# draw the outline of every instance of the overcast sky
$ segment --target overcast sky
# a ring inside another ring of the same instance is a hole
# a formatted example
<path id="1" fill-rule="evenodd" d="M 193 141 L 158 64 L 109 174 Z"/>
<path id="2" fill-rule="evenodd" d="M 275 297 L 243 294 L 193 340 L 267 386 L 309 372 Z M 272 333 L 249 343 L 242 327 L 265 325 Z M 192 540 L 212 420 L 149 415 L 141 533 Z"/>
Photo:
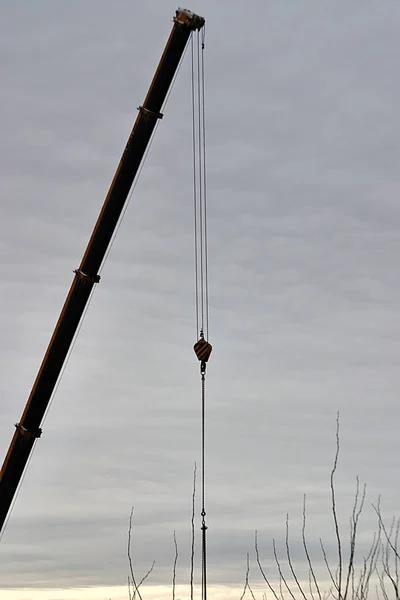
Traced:
<path id="1" fill-rule="evenodd" d="M 239 597 L 244 581 L 247 551 L 253 554 L 253 531 L 258 528 L 262 559 L 270 565 L 272 537 L 284 541 L 286 512 L 292 513 L 294 554 L 301 571 L 305 561 L 298 550 L 303 494 L 308 494 L 310 544 L 316 564 L 322 563 L 317 540 L 322 535 L 333 561 L 335 546 L 329 506 L 329 476 L 335 449 L 335 412 L 341 411 L 341 453 L 337 482 L 339 510 L 345 532 L 357 475 L 368 484 L 368 501 L 362 524 L 361 547 L 366 548 L 376 526 L 369 504 L 381 495 L 384 516 L 399 514 L 398 458 L 400 454 L 398 383 L 399 338 L 400 148 L 398 59 L 400 48 L 400 6 L 397 2 L 200 0 L 188 7 L 206 17 L 207 146 L 209 217 L 210 337 L 214 350 L 208 370 L 207 468 L 210 582 L 221 600 Z M 139 578 L 156 561 L 144 598 L 162 598 L 171 580 L 174 529 L 179 543 L 178 584 L 188 582 L 192 472 L 200 457 L 200 388 L 198 364 L 191 347 L 195 341 L 191 139 L 190 60 L 184 61 L 141 176 L 96 289 L 78 339 L 54 399 L 0 546 L 0 600 L 118 599 L 127 598 L 127 528 L 130 510 L 134 504 L 133 555 Z M 168 36 L 176 5 L 163 1 L 5 2 L 0 2 L 0 257 L 0 452 L 3 459 L 77 267 Z M 260 581 L 254 565 L 251 581 Z"/>

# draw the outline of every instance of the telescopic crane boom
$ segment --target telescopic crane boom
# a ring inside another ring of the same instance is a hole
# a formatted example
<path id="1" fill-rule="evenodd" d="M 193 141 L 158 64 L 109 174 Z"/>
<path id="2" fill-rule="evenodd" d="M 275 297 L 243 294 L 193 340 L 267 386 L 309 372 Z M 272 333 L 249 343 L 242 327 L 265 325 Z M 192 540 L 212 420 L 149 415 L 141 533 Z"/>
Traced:
<path id="1" fill-rule="evenodd" d="M 16 427 L 11 443 L 0 473 L 0 532 L 4 524 L 36 439 L 40 437 L 42 421 L 94 285 L 100 281 L 99 271 L 125 203 L 152 135 L 157 120 L 162 118 L 161 110 L 192 31 L 201 29 L 204 24 L 204 19 L 185 9 L 178 9 L 175 14 L 173 27 L 143 105 L 138 108 L 139 112 L 80 265 L 75 271 L 74 278 L 21 418 Z"/>

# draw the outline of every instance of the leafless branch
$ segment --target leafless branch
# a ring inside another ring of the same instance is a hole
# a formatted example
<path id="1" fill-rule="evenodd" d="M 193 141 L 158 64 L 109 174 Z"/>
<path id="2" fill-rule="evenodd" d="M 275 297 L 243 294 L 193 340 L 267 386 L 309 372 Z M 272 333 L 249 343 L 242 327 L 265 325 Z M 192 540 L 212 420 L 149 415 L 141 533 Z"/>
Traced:
<path id="1" fill-rule="evenodd" d="M 175 600 L 176 582 L 176 569 L 178 558 L 178 548 L 175 530 L 173 536 L 174 543 L 174 547 L 175 551 L 173 568 L 172 587 L 172 600 Z"/>
<path id="2" fill-rule="evenodd" d="M 334 522 L 338 553 L 338 578 L 335 587 L 338 592 L 338 600 L 342 600 L 342 595 L 341 591 L 342 587 L 342 546 L 337 513 L 335 491 L 334 478 L 337 468 L 340 447 L 339 430 L 339 413 L 338 411 L 336 422 L 336 450 L 333 467 L 331 471 L 330 481 L 332 512 Z"/>
<path id="3" fill-rule="evenodd" d="M 368 555 L 363 560 L 363 567 L 359 578 L 359 582 L 356 591 L 356 597 L 362 599 L 367 598 L 369 590 L 369 585 L 371 577 L 376 570 L 381 548 L 381 527 L 378 522 L 378 532 L 374 533 L 374 537 Z"/>
<path id="4" fill-rule="evenodd" d="M 382 543 L 381 550 L 381 558 L 383 573 L 381 574 L 378 573 L 381 589 L 383 595 L 387 594 L 385 586 L 385 575 L 392 585 L 396 599 L 399 599 L 400 588 L 399 585 L 399 563 L 398 542 L 400 522 L 393 517 L 389 531 L 387 529 L 382 519 L 379 500 L 377 506 L 373 505 L 373 507 L 377 515 L 380 529 L 383 533 L 385 538 L 385 544 Z M 392 571 L 393 566 L 394 562 L 394 575 Z M 394 537 L 392 542 L 393 535 Z"/>
<path id="5" fill-rule="evenodd" d="M 324 592 L 323 596 L 323 600 L 328 600 L 330 597 L 331 595 L 334 599 L 335 597 L 332 591 L 332 589 L 331 587 L 328 591 Z"/>
<path id="6" fill-rule="evenodd" d="M 149 576 L 153 570 L 155 565 L 155 561 L 153 561 L 152 565 L 147 572 L 142 578 L 137 585 L 137 589 L 140 587 Z"/>
<path id="7" fill-rule="evenodd" d="M 379 578 L 380 587 L 382 594 L 384 600 L 389 600 L 388 593 L 387 595 L 384 579 L 384 574 L 382 574 L 378 571 L 377 570 L 378 580 Z"/>
<path id="8" fill-rule="evenodd" d="M 333 576 L 327 557 L 326 551 L 321 538 L 320 539 L 320 544 L 323 555 L 325 565 L 328 571 L 330 578 L 335 589 L 338 591 L 338 586 L 334 576 Z"/>
<path id="9" fill-rule="evenodd" d="M 357 476 L 356 481 L 356 490 L 352 514 L 350 522 L 350 552 L 347 571 L 344 595 L 343 596 L 344 600 L 346 600 L 347 597 L 352 576 L 354 573 L 354 563 L 357 535 L 357 530 L 359 519 L 363 509 L 366 492 L 366 486 L 364 483 L 362 494 L 360 500 L 360 488 L 359 479 Z"/>
<path id="10" fill-rule="evenodd" d="M 139 589 L 142 584 L 148 577 L 154 569 L 155 561 L 153 561 L 152 565 L 146 574 L 142 578 L 137 584 L 134 573 L 133 564 L 131 553 L 131 544 L 132 524 L 134 513 L 134 508 L 132 507 L 130 515 L 128 533 L 128 545 L 127 550 L 130 573 L 128 576 L 128 588 L 129 600 L 135 600 L 137 594 L 139 600 L 143 600 L 142 599 Z"/>
<path id="11" fill-rule="evenodd" d="M 398 581 L 396 581 L 396 577 L 392 574 L 390 566 L 390 552 L 391 546 L 388 542 L 386 546 L 387 547 L 383 548 L 382 557 L 382 565 L 384 573 L 390 581 L 393 587 L 395 594 L 396 599 L 399 600 L 399 588 Z"/>
<path id="12" fill-rule="evenodd" d="M 128 533 L 128 545 L 127 550 L 128 558 L 130 573 L 130 578 L 131 582 L 130 584 L 133 588 L 132 599 L 134 599 L 137 593 L 139 600 L 142 600 L 142 598 L 137 585 L 134 573 L 133 564 L 131 554 L 131 542 L 132 524 L 134 512 L 134 507 L 132 507 L 130 515 Z M 131 596 L 131 592 L 130 593 Z"/>
<path id="13" fill-rule="evenodd" d="M 286 579 L 283 574 L 283 573 L 277 553 L 275 540 L 273 538 L 273 551 L 274 557 L 277 567 L 281 580 L 285 586 L 289 594 L 292 598 L 292 600 L 296 600 L 296 599 L 288 584 Z"/>
<path id="14" fill-rule="evenodd" d="M 279 600 L 279 597 L 272 586 L 263 569 L 260 558 L 258 544 L 258 535 L 256 530 L 255 533 L 255 546 L 256 560 L 261 574 L 264 580 L 275 599 L 275 600 Z"/>
<path id="15" fill-rule="evenodd" d="M 294 579 L 300 593 L 304 599 L 304 600 L 308 600 L 302 588 L 298 579 L 292 563 L 290 551 L 289 536 L 289 514 L 287 514 L 286 519 L 286 535 L 285 540 L 286 552 L 289 566 Z"/>
<path id="16" fill-rule="evenodd" d="M 129 574 L 127 579 L 128 583 L 128 596 L 129 600 L 132 600 L 131 584 L 131 580 Z"/>
<path id="17" fill-rule="evenodd" d="M 303 546 L 309 567 L 309 573 L 312 578 L 315 587 L 318 595 L 319 600 L 322 600 L 320 591 L 309 553 L 305 534 L 306 528 L 306 495 L 304 495 L 303 500 L 303 515 L 302 532 L 302 536 Z M 311 586 L 310 589 L 311 592 Z M 311 585 L 311 580 L 310 583 Z"/>
<path id="18" fill-rule="evenodd" d="M 283 575 L 279 574 L 279 584 L 280 596 L 281 600 L 285 600 L 283 592 L 283 585 L 282 576 Z"/>
<path id="19" fill-rule="evenodd" d="M 394 546 L 394 554 L 395 570 L 397 586 L 398 586 L 399 582 L 399 567 L 398 562 L 399 564 L 398 555 L 398 541 L 399 535 L 400 521 L 398 520 L 397 520 L 395 537 Z"/>
<path id="20" fill-rule="evenodd" d="M 249 558 L 249 554 L 247 554 L 247 565 L 245 579 L 245 583 L 243 591 L 240 600 L 242 600 L 245 596 L 247 588 L 248 589 L 253 599 L 254 600 L 255 600 L 255 597 L 249 583 L 249 573 L 250 567 Z"/>
<path id="21" fill-rule="evenodd" d="M 398 532 L 397 535 L 396 542 L 394 545 L 391 540 L 391 535 L 387 534 L 387 530 L 382 518 L 379 504 L 379 502 L 377 506 L 373 505 L 372 506 L 376 513 L 381 527 L 387 542 L 397 559 L 399 560 L 400 558 L 397 548 Z M 398 531 L 399 525 L 398 523 L 397 527 L 397 531 Z M 393 526 L 392 524 L 392 528 L 393 530 Z"/>
<path id="22" fill-rule="evenodd" d="M 311 599 L 311 600 L 315 600 L 313 589 L 313 585 L 311 571 L 312 570 L 308 569 L 308 582 Z"/>

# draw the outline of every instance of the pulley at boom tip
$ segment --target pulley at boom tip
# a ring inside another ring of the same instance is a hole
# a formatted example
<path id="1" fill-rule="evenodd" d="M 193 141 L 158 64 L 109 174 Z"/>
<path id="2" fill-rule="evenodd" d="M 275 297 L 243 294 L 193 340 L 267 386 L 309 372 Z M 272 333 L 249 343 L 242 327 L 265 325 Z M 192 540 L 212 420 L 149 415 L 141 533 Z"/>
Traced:
<path id="1" fill-rule="evenodd" d="M 205 19 L 198 15 L 187 9 L 182 8 L 178 8 L 175 13 L 174 22 L 178 24 L 188 26 L 192 30 L 199 30 L 203 27 L 205 23 Z"/>

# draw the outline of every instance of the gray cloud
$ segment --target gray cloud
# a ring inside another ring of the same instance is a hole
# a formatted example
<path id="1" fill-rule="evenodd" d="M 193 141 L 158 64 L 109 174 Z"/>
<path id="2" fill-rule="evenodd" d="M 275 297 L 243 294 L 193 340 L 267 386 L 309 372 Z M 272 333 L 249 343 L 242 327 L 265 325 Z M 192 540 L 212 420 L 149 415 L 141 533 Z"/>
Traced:
<path id="1" fill-rule="evenodd" d="M 283 541 L 286 511 L 295 516 L 293 552 L 302 569 L 299 530 L 303 492 L 309 496 L 310 542 L 315 558 L 320 534 L 333 554 L 328 482 L 333 455 L 336 410 L 340 409 L 342 445 L 338 485 L 340 515 L 347 524 L 357 474 L 368 483 L 371 501 L 382 493 L 384 514 L 396 514 L 399 494 L 396 482 L 399 330 L 397 314 L 400 291 L 397 274 L 400 211 L 397 200 L 399 147 L 397 58 L 399 50 L 399 7 L 368 2 L 213 3 L 205 0 L 193 8 L 207 17 L 206 36 L 211 333 L 214 352 L 208 374 L 208 507 L 211 581 L 241 586 L 247 552 L 252 551 L 253 532 L 257 527 L 269 562 L 272 536 Z M 135 505 L 135 562 L 142 573 L 156 559 L 152 583 L 169 583 L 173 556 L 172 531 L 177 530 L 184 565 L 188 563 L 192 468 L 199 459 L 200 382 L 192 348 L 195 338 L 193 295 L 190 102 L 190 64 L 184 62 L 140 178 L 54 400 L 0 548 L 2 588 L 118 585 L 126 581 L 126 531 L 131 504 Z M 142 8 L 128 2 L 42 3 L 4 7 L 1 29 L 0 192 L 1 392 L 0 451 L 5 455 L 15 422 L 19 418 L 72 277 L 79 261 L 167 36 L 172 10 L 159 1 Z M 366 511 L 360 550 L 366 548 L 377 521 Z"/>

